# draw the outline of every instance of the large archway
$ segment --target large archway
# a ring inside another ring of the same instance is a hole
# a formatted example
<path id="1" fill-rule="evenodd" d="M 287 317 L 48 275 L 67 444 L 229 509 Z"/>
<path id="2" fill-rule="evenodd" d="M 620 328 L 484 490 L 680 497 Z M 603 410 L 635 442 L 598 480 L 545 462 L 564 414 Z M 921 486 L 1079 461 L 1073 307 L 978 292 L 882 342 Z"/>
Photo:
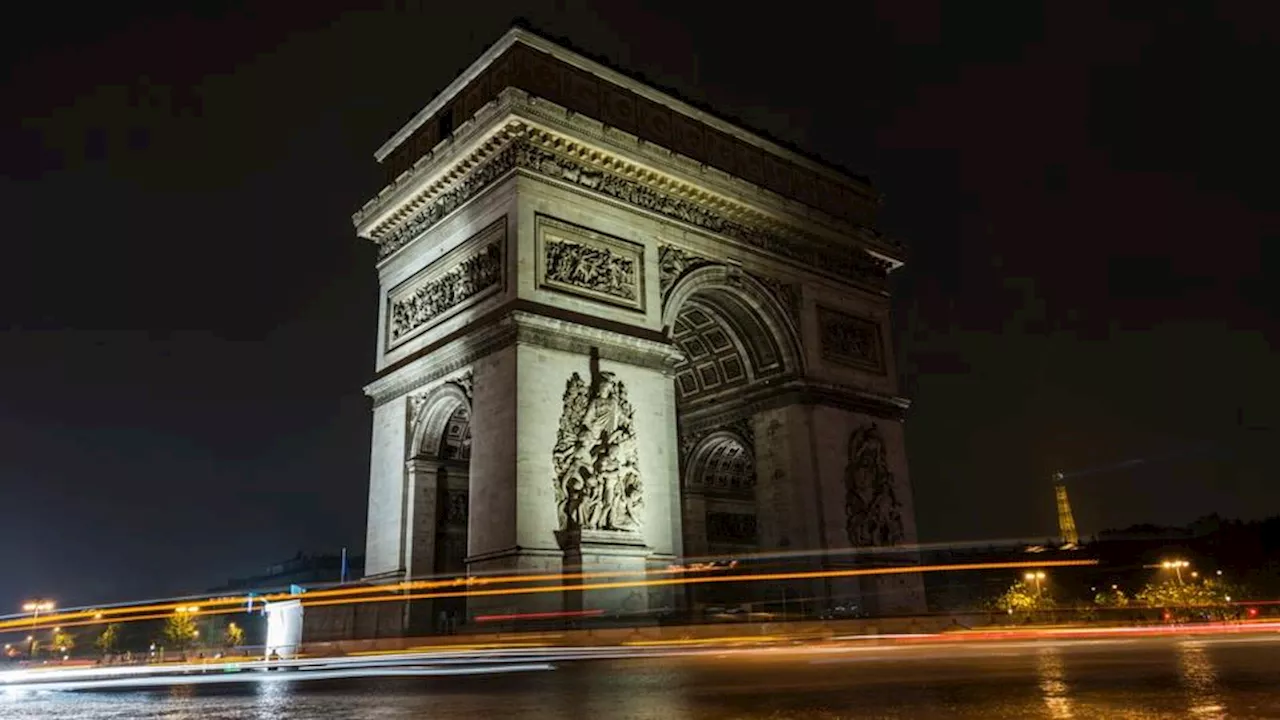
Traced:
<path id="1" fill-rule="evenodd" d="M 802 375 L 797 327 L 762 283 L 735 268 L 715 264 L 690 271 L 673 283 L 664 306 L 664 326 L 684 357 L 673 369 L 681 446 L 681 493 L 683 544 L 686 557 L 739 557 L 774 548 L 759 530 L 769 509 L 759 489 L 751 398 L 769 394 L 770 389 Z M 696 607 L 735 606 L 752 602 L 757 588 L 719 582 L 692 592 L 688 600 Z"/>
<path id="2" fill-rule="evenodd" d="M 406 478 L 406 526 L 404 555 L 406 580 L 437 576 L 462 576 L 466 574 L 469 520 L 471 437 L 471 404 L 465 385 L 451 380 L 422 397 L 414 417 Z M 465 618 L 465 598 L 442 598 L 430 603 L 419 603 L 410 608 L 409 626 L 414 630 L 442 632 Z"/>

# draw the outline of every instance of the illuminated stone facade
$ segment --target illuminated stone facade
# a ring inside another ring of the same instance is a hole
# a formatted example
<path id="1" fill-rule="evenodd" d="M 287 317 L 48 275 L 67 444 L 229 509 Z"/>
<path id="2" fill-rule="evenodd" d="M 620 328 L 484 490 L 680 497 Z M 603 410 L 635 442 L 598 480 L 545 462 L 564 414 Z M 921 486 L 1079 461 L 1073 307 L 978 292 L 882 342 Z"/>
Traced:
<path id="1" fill-rule="evenodd" d="M 873 229 L 879 197 L 867 183 L 764 139 L 528 31 L 513 28 L 376 154 L 390 170 L 389 184 L 354 216 L 358 234 L 378 244 L 381 295 L 375 379 L 366 389 L 374 404 L 366 566 L 370 577 L 396 578 L 572 569 L 642 574 L 690 559 L 728 554 L 809 551 L 812 566 L 839 567 L 865 562 L 850 546 L 911 544 L 916 533 L 901 430 L 906 401 L 897 396 L 885 275 L 904 261 L 902 248 Z M 487 598 L 430 609 L 464 613 L 592 608 L 642 612 L 675 608 L 691 596 L 662 588 Z M 890 582 L 825 581 L 791 588 L 794 593 L 883 612 L 923 608 L 918 578 L 907 573 Z"/>

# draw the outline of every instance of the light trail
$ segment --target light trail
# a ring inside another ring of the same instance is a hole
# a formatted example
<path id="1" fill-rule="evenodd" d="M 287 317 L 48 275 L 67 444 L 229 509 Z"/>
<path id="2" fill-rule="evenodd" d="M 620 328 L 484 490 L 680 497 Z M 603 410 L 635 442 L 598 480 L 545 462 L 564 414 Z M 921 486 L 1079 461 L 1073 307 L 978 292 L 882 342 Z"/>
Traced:
<path id="1" fill-rule="evenodd" d="M 828 549 L 820 551 L 804 550 L 759 552 L 734 555 L 714 555 L 687 557 L 685 562 L 712 562 L 734 560 L 741 562 L 761 560 L 791 560 L 805 558 L 840 560 L 860 556 L 893 555 L 899 556 L 934 551 L 967 550 L 989 550 L 993 552 L 1006 552 L 1015 547 L 1022 548 L 1021 552 L 1042 552 L 1045 547 L 1045 538 L 1010 538 L 972 541 L 920 543 L 880 546 Z"/>
<path id="2" fill-rule="evenodd" d="M 145 605 L 119 604 L 107 607 L 96 607 L 41 614 L 39 624 L 33 626 L 31 614 L 0 616 L 8 619 L 0 620 L 0 630 L 41 628 L 52 627 L 87 618 L 97 621 L 143 612 L 173 612 L 194 604 L 202 608 L 192 615 L 217 614 L 204 606 L 236 606 L 292 599 L 300 597 L 288 591 L 279 593 L 200 598 L 196 596 Z M 403 593 L 410 590 L 530 582 L 560 582 L 566 579 L 574 580 L 659 574 L 683 574 L 691 572 L 703 572 L 726 568 L 688 568 L 681 565 L 665 568 L 635 571 L 547 573 L 534 575 L 478 576 L 440 580 L 425 580 L 310 591 L 306 593 L 309 597 L 328 597 L 386 593 Z M 404 598 L 401 594 L 386 599 L 391 600 Z M 237 607 L 224 612 L 239 612 Z"/>
<path id="3" fill-rule="evenodd" d="M 569 580 L 662 574 L 681 574 L 722 570 L 727 568 L 705 566 L 712 563 L 794 560 L 800 558 L 837 559 L 866 555 L 890 554 L 899 555 L 937 550 L 976 549 L 1006 549 L 1011 546 L 1040 547 L 1041 539 L 1015 539 L 938 543 L 917 543 L 885 547 L 870 547 L 819 551 L 783 551 L 730 556 L 711 556 L 687 558 L 682 566 L 636 571 L 549 573 L 533 575 L 473 575 L 465 577 L 434 577 L 383 584 L 335 587 L 331 584 L 312 586 L 305 591 L 310 597 L 332 597 L 384 593 L 392 593 L 449 587 L 530 582 L 558 582 Z M 85 618 L 104 619 L 141 612 L 170 612 L 187 605 L 216 606 L 246 605 L 250 600 L 271 602 L 296 597 L 287 589 L 257 593 L 226 596 L 191 595 L 150 604 L 112 603 L 68 608 L 40 617 L 50 621 L 51 626 Z M 0 630 L 30 628 L 31 615 L 27 613 L 0 614 Z"/>
<path id="4" fill-rule="evenodd" d="M 831 657 L 855 653 L 871 661 L 880 650 L 897 655 L 907 651 L 959 658 L 970 656 L 981 646 L 994 651 L 1009 647 L 1032 647 L 1046 642 L 1101 643 L 1132 642 L 1144 636 L 1176 641 L 1193 634 L 1195 642 L 1277 642 L 1280 620 L 1239 625 L 1212 623 L 1199 626 L 1110 627 L 1100 628 L 1046 628 L 948 633 L 918 633 L 871 636 L 832 640 L 789 634 L 726 637 L 706 642 L 638 643 L 589 647 L 514 647 L 446 652 L 405 651 L 373 657 L 350 656 L 222 663 L 213 662 L 139 666 L 31 669 L 0 673 L 0 689 L 16 692 L 126 688 L 142 689 L 179 685 L 274 682 L 407 676 L 448 676 L 553 670 L 564 662 L 642 658 L 789 656 L 799 660 L 815 656 Z M 809 660 L 818 663 L 841 661 Z"/>
<path id="5" fill-rule="evenodd" d="M 368 678 L 476 675 L 555 670 L 554 666 L 544 663 L 533 664 L 437 668 L 433 667 L 373 668 L 357 668 L 329 670 L 308 670 L 296 672 L 251 672 L 215 673 L 191 675 L 158 674 L 126 678 L 53 681 L 9 685 L 4 688 L 10 693 L 119 689 L 140 689 L 187 685 L 197 685 L 290 682 Z"/>
<path id="6" fill-rule="evenodd" d="M 841 578 L 877 575 L 907 574 L 925 572 L 1094 566 L 1100 562 L 1095 559 L 1036 562 L 963 563 L 959 564 L 818 571 L 807 571 L 689 577 L 638 581 L 628 581 L 544 587 L 499 589 L 441 593 L 412 593 L 390 597 L 365 598 L 360 600 L 334 599 L 308 601 L 305 596 L 300 598 L 304 607 L 337 605 L 358 602 L 376 602 L 503 595 L 523 595 L 553 592 L 571 592 L 731 582 L 752 582 L 772 580 L 789 580 Z"/>
<path id="7" fill-rule="evenodd" d="M 0 622 L 0 630 L 22 631 L 63 626 L 97 624 L 113 619 L 122 622 L 149 619 L 160 619 L 196 601 L 201 610 L 189 613 L 194 616 L 236 613 L 250 601 L 272 602 L 287 599 L 299 599 L 304 606 L 318 606 L 441 598 L 473 597 L 670 586 L 719 582 L 744 582 L 851 577 L 884 574 L 906 574 L 922 572 L 1069 567 L 1098 565 L 1097 559 L 1028 561 L 904 566 L 839 570 L 704 575 L 701 568 L 693 574 L 685 567 L 672 567 L 649 571 L 573 573 L 556 573 L 393 583 L 389 584 L 315 591 L 299 595 L 280 593 L 274 595 L 225 597 L 89 610 L 42 615 L 36 624 L 26 616 Z M 528 587 L 460 590 L 449 592 L 416 593 L 411 590 L 527 582 L 561 582 L 566 579 L 585 579 L 627 577 L 653 574 L 678 576 L 669 578 Z M 391 593 L 374 597 L 351 598 L 356 595 L 373 595 Z M 154 613 L 136 617 L 140 613 Z"/>
<path id="8" fill-rule="evenodd" d="M 475 622 L 493 622 L 518 620 L 596 617 L 604 615 L 604 609 L 594 609 L 590 610 L 549 612 L 518 613 L 494 615 L 478 615 L 473 618 Z"/>

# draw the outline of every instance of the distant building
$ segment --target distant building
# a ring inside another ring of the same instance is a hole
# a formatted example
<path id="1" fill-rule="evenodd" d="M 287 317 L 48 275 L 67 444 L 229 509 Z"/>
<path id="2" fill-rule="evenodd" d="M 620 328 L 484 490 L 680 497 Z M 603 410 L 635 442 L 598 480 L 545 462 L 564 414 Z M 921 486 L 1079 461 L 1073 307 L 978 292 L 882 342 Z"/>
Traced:
<path id="1" fill-rule="evenodd" d="M 239 591 L 281 589 L 295 584 L 305 586 L 309 585 L 340 582 L 343 576 L 341 555 L 306 555 L 300 552 L 292 558 L 269 566 L 262 574 L 246 577 L 232 578 L 223 585 L 209 591 L 218 593 Z M 345 576 L 348 581 L 362 576 L 364 569 L 364 556 L 348 556 Z"/>

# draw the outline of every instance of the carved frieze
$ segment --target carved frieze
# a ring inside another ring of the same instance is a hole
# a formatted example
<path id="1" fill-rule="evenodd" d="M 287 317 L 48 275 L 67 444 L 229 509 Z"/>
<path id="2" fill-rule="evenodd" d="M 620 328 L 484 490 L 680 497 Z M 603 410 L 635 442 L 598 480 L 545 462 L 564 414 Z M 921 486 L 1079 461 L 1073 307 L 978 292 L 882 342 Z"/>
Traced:
<path id="1" fill-rule="evenodd" d="M 379 239 L 379 259 L 386 258 L 445 217 L 460 206 L 478 195 L 503 176 L 516 167 L 517 145 L 508 144 L 450 187 L 439 194 L 420 211 Z"/>
<path id="2" fill-rule="evenodd" d="M 535 220 L 536 250 L 538 258 L 538 286 L 544 287 L 638 310 L 644 310 L 643 273 L 643 246 L 543 215 L 537 215 Z"/>
<path id="3" fill-rule="evenodd" d="M 752 275 L 767 289 L 794 324 L 798 328 L 800 324 L 801 307 L 800 290 L 797 285 L 781 281 L 771 277 L 760 275 Z"/>
<path id="4" fill-rule="evenodd" d="M 643 500 L 632 406 L 627 397 L 626 388 L 612 372 L 594 371 L 589 386 L 576 371 L 569 379 L 563 397 L 563 407 L 557 441 L 553 451 L 554 489 L 561 530 L 640 531 Z"/>
<path id="5" fill-rule="evenodd" d="M 675 283 L 687 272 L 712 263 L 710 260 L 678 247 L 667 245 L 662 245 L 659 250 L 660 291 L 664 300 Z"/>
<path id="6" fill-rule="evenodd" d="M 823 357 L 832 361 L 857 367 L 868 371 L 883 374 L 886 370 L 880 325 L 873 320 L 849 314 L 819 305 L 817 309 L 820 339 Z"/>
<path id="7" fill-rule="evenodd" d="M 848 461 L 845 474 L 845 489 L 846 531 L 851 547 L 888 546 L 903 542 L 904 532 L 901 504 L 896 494 L 894 474 L 889 470 L 885 443 L 875 422 L 871 422 L 852 432 L 848 446 Z"/>
<path id="8" fill-rule="evenodd" d="M 503 284 L 505 217 L 433 264 L 392 291 L 388 296 L 387 345 L 393 347 L 501 288 Z"/>
<path id="9" fill-rule="evenodd" d="M 803 264 L 832 276 L 880 287 L 884 284 L 887 266 L 867 253 L 832 247 L 829 242 L 797 232 L 786 232 L 775 226 L 764 227 L 729 218 L 705 204 L 674 195 L 575 158 L 571 158 L 536 144 L 529 139 L 530 133 L 512 138 L 501 150 L 491 153 L 475 169 L 430 201 L 407 221 L 378 238 L 380 259 L 387 257 L 461 205 L 513 170 L 518 169 L 601 193 L 616 200 L 741 241 L 767 253 Z M 610 165 L 623 171 L 631 169 L 625 162 Z"/>

